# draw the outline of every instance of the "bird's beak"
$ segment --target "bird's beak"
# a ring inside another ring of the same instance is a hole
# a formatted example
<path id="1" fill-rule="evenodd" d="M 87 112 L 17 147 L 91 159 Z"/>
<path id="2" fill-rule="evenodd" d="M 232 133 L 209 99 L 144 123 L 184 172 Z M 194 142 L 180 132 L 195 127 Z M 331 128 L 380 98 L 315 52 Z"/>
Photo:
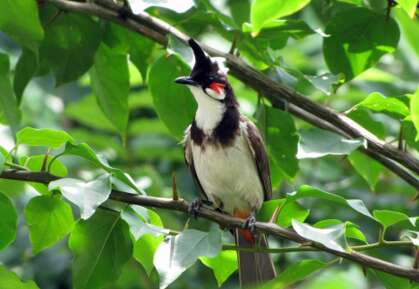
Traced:
<path id="1" fill-rule="evenodd" d="M 194 86 L 198 84 L 197 83 L 189 77 L 187 76 L 181 76 L 183 77 L 179 77 L 175 79 L 175 83 L 181 84 L 190 85 Z"/>

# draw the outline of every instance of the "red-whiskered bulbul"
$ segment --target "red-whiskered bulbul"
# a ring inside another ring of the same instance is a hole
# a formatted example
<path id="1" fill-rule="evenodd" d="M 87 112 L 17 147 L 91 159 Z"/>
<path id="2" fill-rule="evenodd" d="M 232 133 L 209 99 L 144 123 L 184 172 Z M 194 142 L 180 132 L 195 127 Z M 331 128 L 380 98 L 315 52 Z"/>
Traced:
<path id="1" fill-rule="evenodd" d="M 267 241 L 265 235 L 254 235 L 255 213 L 261 206 L 264 200 L 270 200 L 272 193 L 269 165 L 263 141 L 257 127 L 248 119 L 239 113 L 239 106 L 231 86 L 226 78 L 226 72 L 217 62 L 210 58 L 194 40 L 190 38 L 189 42 L 195 57 L 195 64 L 189 76 L 176 78 L 175 82 L 186 85 L 191 91 L 198 105 L 194 120 L 191 125 L 187 128 L 184 143 L 186 163 L 189 167 L 195 182 L 201 194 L 200 198 L 192 203 L 191 211 L 195 216 L 203 201 L 209 203 L 218 210 L 239 218 L 246 219 L 246 227 L 235 231 L 236 244 L 240 247 L 253 247 L 258 246 L 267 247 Z M 240 283 L 242 287 L 252 284 L 259 283 L 275 278 L 275 268 L 268 253 L 253 253 L 241 251 L 238 254 Z"/>

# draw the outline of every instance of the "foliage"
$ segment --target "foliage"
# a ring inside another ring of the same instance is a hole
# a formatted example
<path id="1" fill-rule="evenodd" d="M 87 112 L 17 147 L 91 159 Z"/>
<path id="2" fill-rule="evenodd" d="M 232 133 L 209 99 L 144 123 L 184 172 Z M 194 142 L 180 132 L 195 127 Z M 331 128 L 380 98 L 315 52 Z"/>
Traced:
<path id="1" fill-rule="evenodd" d="M 99 16 L 61 9 L 50 0 L 0 1 L 0 174 L 0 235 L 0 288 L 50 289 L 61 288 L 89 289 L 110 288 L 197 288 L 239 288 L 237 277 L 237 257 L 230 232 L 202 219 L 196 220 L 168 211 L 137 206 L 111 200 L 112 190 L 141 195 L 172 198 L 173 194 L 172 174 L 176 176 L 177 193 L 184 199 L 192 200 L 198 195 L 184 163 L 180 142 L 187 126 L 193 119 L 196 106 L 190 91 L 172 82 L 176 77 L 189 74 L 192 59 L 190 49 L 174 35 L 168 35 L 168 46 L 164 48 L 136 31 L 127 29 L 123 11 L 117 24 Z M 419 26 L 416 0 L 401 0 L 387 13 L 387 0 L 301 0 L 151 1 L 129 0 L 127 5 L 136 13 L 146 12 L 211 46 L 235 53 L 252 66 L 272 79 L 318 103 L 345 114 L 375 137 L 417 157 L 419 146 Z M 263 135 L 269 156 L 274 194 L 273 199 L 264 203 L 257 216 L 259 222 L 273 222 L 325 247 L 341 252 L 359 251 L 407 268 L 413 265 L 412 248 L 419 249 L 417 190 L 364 152 L 366 142 L 312 126 L 283 110 L 275 108 L 245 83 L 229 76 L 243 113 L 255 122 Z M 364 273 L 354 262 L 341 262 L 333 255 L 302 246 L 294 247 L 289 240 L 270 238 L 270 246 L 285 253 L 272 255 L 275 265 L 281 264 L 278 277 L 258 288 L 355 288 L 416 289 L 417 285 L 404 278 L 366 268 Z M 15 181 L 5 176 L 12 171 L 34 172 L 37 176 L 56 176 L 40 183 Z M 65 1 L 100 6 L 103 1 Z M 287 248 L 296 253 L 286 255 Z"/>

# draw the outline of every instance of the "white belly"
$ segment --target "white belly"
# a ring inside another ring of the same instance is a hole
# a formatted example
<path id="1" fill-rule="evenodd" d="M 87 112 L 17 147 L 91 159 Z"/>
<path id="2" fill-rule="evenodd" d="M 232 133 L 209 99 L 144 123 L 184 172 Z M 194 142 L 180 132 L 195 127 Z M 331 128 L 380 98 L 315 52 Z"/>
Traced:
<path id="1" fill-rule="evenodd" d="M 259 209 L 264 199 L 263 187 L 258 174 L 255 162 L 245 138 L 242 136 L 236 138 L 234 145 L 225 147 L 206 144 L 204 149 L 192 143 L 192 151 L 195 169 L 201 185 L 210 200 L 216 204 L 222 201 L 224 211 L 232 215 L 235 210 L 248 212 L 253 209 Z"/>

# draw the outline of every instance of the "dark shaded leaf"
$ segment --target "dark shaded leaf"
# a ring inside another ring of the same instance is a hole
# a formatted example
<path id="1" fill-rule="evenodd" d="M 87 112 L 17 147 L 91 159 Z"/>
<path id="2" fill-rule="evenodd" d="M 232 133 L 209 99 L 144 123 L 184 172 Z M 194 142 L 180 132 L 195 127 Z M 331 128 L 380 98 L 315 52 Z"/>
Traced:
<path id="1" fill-rule="evenodd" d="M 132 253 L 132 243 L 129 234 L 128 226 L 120 217 L 119 213 L 111 212 L 103 210 L 97 210 L 95 214 L 88 220 L 80 220 L 76 225 L 71 235 L 69 242 L 69 246 L 75 257 L 73 265 L 73 289 L 97 289 L 105 287 L 115 281 L 118 277 L 124 264 L 126 264 L 130 258 Z"/>
<path id="2" fill-rule="evenodd" d="M 15 208 L 11 200 L 7 196 L 0 192 L 0 233 L 1 231 L 0 238 L 0 251 L 6 247 L 15 240 L 16 236 L 17 228 L 17 213 Z M 2 279 L 0 277 L 0 285 Z"/>

